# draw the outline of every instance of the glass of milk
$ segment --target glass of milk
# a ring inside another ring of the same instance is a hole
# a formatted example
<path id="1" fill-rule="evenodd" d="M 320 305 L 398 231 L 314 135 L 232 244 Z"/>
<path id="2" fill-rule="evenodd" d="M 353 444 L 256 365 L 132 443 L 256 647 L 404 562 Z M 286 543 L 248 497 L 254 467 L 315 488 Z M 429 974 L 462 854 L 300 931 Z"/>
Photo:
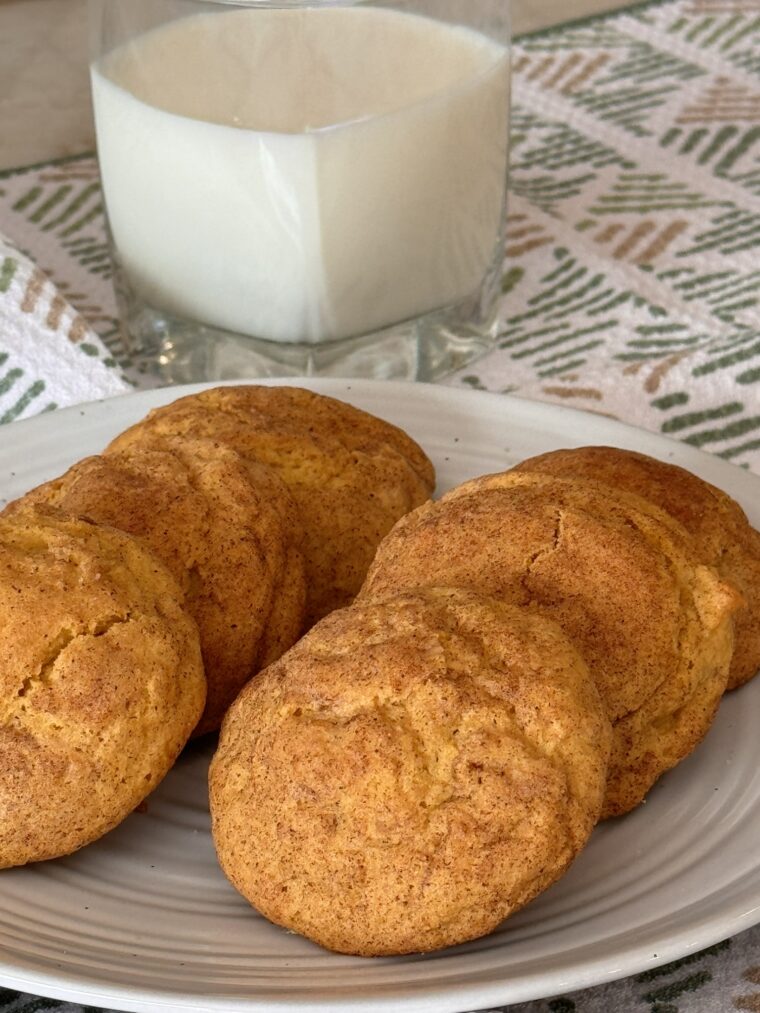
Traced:
<path id="1" fill-rule="evenodd" d="M 508 0 L 91 0 L 92 83 L 99 156 L 123 322 L 132 355 L 170 381 L 317 374 L 434 380 L 493 347 L 503 254 L 510 89 Z"/>

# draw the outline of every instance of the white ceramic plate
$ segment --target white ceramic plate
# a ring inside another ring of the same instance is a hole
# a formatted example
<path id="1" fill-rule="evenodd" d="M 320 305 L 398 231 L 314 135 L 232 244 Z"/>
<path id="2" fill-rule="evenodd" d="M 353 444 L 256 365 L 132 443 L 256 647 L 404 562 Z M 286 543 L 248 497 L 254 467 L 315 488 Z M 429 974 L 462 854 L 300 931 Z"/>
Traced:
<path id="1" fill-rule="evenodd" d="M 639 972 L 715 942 L 760 921 L 760 736 L 760 680 L 728 696 L 709 736 L 693 756 L 661 780 L 643 806 L 625 818 L 600 826 L 567 876 L 484 940 L 424 957 L 365 960 L 332 955 L 263 921 L 228 885 L 216 863 L 208 830 L 205 776 L 209 747 L 191 748 L 149 801 L 147 813 L 136 813 L 104 839 L 68 858 L 0 873 L 0 982 L 6 986 L 88 1004 L 134 1011 L 263 1011 L 346 1010 L 465 1011 L 555 994 Z M 688 447 L 596 416 L 501 396 L 420 385 L 306 380 L 302 384 L 344 399 L 405 427 L 426 449 L 438 467 L 441 491 L 474 475 L 503 469 L 530 455 L 557 447 L 604 443 L 631 448 L 686 466 L 736 497 L 760 527 L 760 479 Z M 196 387 L 134 394 L 4 427 L 0 433 L 0 495 L 12 498 L 92 452 L 152 408 Z"/>

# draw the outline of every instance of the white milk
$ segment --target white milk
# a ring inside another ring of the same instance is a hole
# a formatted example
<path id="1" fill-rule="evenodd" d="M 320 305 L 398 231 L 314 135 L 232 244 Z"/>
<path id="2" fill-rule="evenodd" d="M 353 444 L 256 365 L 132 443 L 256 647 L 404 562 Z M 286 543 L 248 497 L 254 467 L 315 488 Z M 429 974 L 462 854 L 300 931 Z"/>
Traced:
<path id="1" fill-rule="evenodd" d="M 150 31 L 108 55 L 91 70 L 99 151 L 110 223 L 119 255 L 134 287 L 148 304 L 180 316 L 241 333 L 283 342 L 317 342 L 363 333 L 457 302 L 478 291 L 494 255 L 502 212 L 506 176 L 509 61 L 507 49 L 473 31 L 386 9 L 357 7 L 310 10 L 241 10 L 188 17 Z"/>

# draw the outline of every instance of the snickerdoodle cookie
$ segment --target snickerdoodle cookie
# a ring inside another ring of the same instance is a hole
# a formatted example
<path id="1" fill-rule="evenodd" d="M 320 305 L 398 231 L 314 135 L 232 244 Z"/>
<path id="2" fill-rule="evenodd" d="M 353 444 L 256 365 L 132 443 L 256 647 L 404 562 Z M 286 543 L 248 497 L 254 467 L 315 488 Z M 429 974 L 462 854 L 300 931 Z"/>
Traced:
<path id="1" fill-rule="evenodd" d="M 305 587 L 296 508 L 284 483 L 271 469 L 244 460 L 233 450 L 207 440 L 167 439 L 160 448 L 137 446 L 81 461 L 61 477 L 38 488 L 10 506 L 11 513 L 31 503 L 44 503 L 119 529 L 140 538 L 166 564 L 184 592 L 186 608 L 198 624 L 208 687 L 207 703 L 195 734 L 217 730 L 225 712 L 249 677 L 281 655 L 300 635 L 304 615 Z"/>
<path id="2" fill-rule="evenodd" d="M 533 608 L 556 620 L 584 657 L 597 683 L 613 727 L 613 747 L 603 816 L 620 815 L 636 806 L 659 776 L 691 752 L 708 730 L 726 684 L 733 643 L 732 617 L 742 600 L 736 591 L 696 557 L 690 539 L 675 520 L 646 501 L 595 482 L 564 479 L 535 473 L 512 472 L 473 480 L 401 520 L 380 547 L 359 599 L 380 599 L 433 584 L 463 587 Z"/>
<path id="3" fill-rule="evenodd" d="M 365 955 L 425 952 L 484 935 L 559 877 L 585 843 L 600 813 L 611 732 L 599 695 L 583 661 L 556 624 L 540 616 L 466 591 L 438 588 L 377 603 L 359 602 L 326 618 L 279 661 L 246 687 L 227 715 L 210 775 L 213 834 L 222 867 L 236 888 L 269 919 L 336 951 Z"/>
<path id="4" fill-rule="evenodd" d="M 289 488 L 299 509 L 304 534 L 303 549 L 307 573 L 307 626 L 333 609 L 347 604 L 357 593 L 378 544 L 399 517 L 428 499 L 435 485 L 432 465 L 420 447 L 400 429 L 348 404 L 304 389 L 284 387 L 239 386 L 217 388 L 183 398 L 150 413 L 145 419 L 115 439 L 110 451 L 175 435 L 203 436 L 230 446 L 246 458 L 273 467 Z"/>
<path id="5" fill-rule="evenodd" d="M 96 839 L 118 824 L 155 788 L 173 764 L 204 708 L 205 686 L 197 629 L 182 607 L 182 593 L 173 578 L 156 557 L 131 536 L 81 520 L 66 519 L 54 512 L 34 509 L 11 518 L 0 518 L 0 868 L 63 856 Z"/>
<path id="6" fill-rule="evenodd" d="M 744 598 L 744 605 L 735 615 L 735 645 L 729 674 L 728 689 L 736 688 L 754 676 L 760 668 L 760 533 L 753 529 L 739 504 L 725 493 L 687 470 L 635 452 L 609 447 L 585 447 L 555 451 L 525 461 L 515 470 L 539 472 L 570 478 L 589 478 L 642 497 L 664 510 L 682 524 L 690 536 L 702 562 L 713 566 L 728 581 L 736 586 Z"/>

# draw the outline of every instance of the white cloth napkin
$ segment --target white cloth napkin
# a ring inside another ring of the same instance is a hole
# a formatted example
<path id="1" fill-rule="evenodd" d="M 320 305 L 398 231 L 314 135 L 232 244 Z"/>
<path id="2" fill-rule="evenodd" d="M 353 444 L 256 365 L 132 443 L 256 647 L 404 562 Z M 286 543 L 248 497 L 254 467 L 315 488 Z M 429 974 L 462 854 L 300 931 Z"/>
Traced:
<path id="1" fill-rule="evenodd" d="M 102 341 L 42 270 L 0 235 L 0 424 L 60 407 L 124 393 L 130 389 Z"/>

